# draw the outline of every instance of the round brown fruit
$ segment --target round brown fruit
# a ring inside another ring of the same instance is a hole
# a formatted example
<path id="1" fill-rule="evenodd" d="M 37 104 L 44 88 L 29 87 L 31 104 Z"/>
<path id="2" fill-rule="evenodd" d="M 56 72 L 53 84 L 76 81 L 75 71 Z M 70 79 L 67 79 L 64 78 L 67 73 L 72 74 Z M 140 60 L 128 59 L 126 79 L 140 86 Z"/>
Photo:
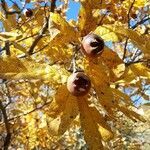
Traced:
<path id="1" fill-rule="evenodd" d="M 87 56 L 91 57 L 100 56 L 102 53 L 104 49 L 104 43 L 103 39 L 98 36 L 98 35 L 91 33 L 89 34 L 83 38 L 81 45 L 82 45 L 81 47 L 81 51 Z"/>
<path id="2" fill-rule="evenodd" d="M 29 8 L 25 9 L 24 13 L 26 17 L 32 17 L 33 13 L 34 12 L 30 9 Z"/>
<path id="3" fill-rule="evenodd" d="M 88 76 L 87 76 L 82 72 L 76 72 L 78 73 L 74 73 L 69 76 L 67 82 L 67 88 L 70 93 L 75 96 L 82 96 L 86 95 L 89 91 L 91 86 L 91 82 Z"/>
<path id="4" fill-rule="evenodd" d="M 132 15 L 131 13 L 131 17 L 134 19 L 138 17 L 137 16 L 134 12 Z"/>

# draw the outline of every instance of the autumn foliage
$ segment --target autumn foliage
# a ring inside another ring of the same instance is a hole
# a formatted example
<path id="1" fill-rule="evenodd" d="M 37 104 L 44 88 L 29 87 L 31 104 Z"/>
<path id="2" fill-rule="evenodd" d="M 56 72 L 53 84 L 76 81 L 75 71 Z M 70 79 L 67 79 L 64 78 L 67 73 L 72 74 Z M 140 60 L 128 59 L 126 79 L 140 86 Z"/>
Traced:
<path id="1" fill-rule="evenodd" d="M 73 0 L 63 0 L 59 1 L 53 0 L 39 0 L 9 1 L 1 0 L 0 7 L 0 107 L 0 145 L 4 150 L 21 148 L 26 150 L 35 149 L 63 149 L 61 141 L 65 134 L 72 130 L 81 129 L 80 133 L 85 141 L 86 148 L 93 150 L 100 150 L 107 149 L 106 144 L 115 137 L 117 128 L 112 128 L 112 124 L 120 124 L 118 117 L 118 113 L 125 115 L 134 122 L 140 121 L 143 122 L 147 121 L 138 113 L 135 104 L 138 98 L 149 101 L 150 65 L 150 60 L 149 11 L 149 1 L 145 0 L 135 0 L 131 1 L 127 0 Z M 68 18 L 70 3 L 79 5 L 80 6 L 78 15 L 75 20 Z M 77 143 L 70 134 L 69 138 L 71 144 Z"/>

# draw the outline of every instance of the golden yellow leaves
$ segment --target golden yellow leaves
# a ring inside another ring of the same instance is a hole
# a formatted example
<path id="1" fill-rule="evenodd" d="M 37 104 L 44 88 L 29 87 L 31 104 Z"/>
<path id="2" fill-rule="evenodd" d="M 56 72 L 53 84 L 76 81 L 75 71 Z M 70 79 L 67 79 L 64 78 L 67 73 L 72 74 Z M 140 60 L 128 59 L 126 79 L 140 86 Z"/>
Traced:
<path id="1" fill-rule="evenodd" d="M 1 32 L 0 35 L 1 40 L 4 41 L 8 41 L 6 40 L 13 41 L 14 41 L 21 38 L 22 36 L 22 35 L 15 32 Z"/>
<path id="2" fill-rule="evenodd" d="M 48 114 L 49 118 L 50 116 L 51 118 L 49 121 L 49 126 L 53 132 L 54 135 L 60 135 L 64 134 L 69 127 L 72 122 L 76 117 L 78 114 L 78 108 L 76 98 L 69 94 L 68 90 L 67 90 L 66 86 L 63 86 L 58 89 L 58 90 L 55 98 L 50 106 L 50 112 Z"/>
<path id="3" fill-rule="evenodd" d="M 107 123 L 107 119 L 106 116 L 105 116 L 101 114 L 100 113 L 98 110 L 93 107 L 89 107 L 89 110 L 94 119 L 98 126 L 98 129 L 102 137 L 103 142 L 104 141 L 108 141 L 112 139 L 114 134 L 113 133 L 110 127 Z"/>
<path id="4" fill-rule="evenodd" d="M 51 36 L 51 41 L 52 39 L 51 43 L 54 45 L 57 44 L 57 45 L 66 43 L 71 42 L 77 42 L 78 40 L 79 35 L 77 31 L 76 31 L 74 27 L 70 26 L 68 22 L 63 18 L 61 18 L 63 17 L 59 15 L 61 14 L 54 13 L 50 13 L 49 29 Z"/>
<path id="5" fill-rule="evenodd" d="M 78 98 L 78 102 L 80 113 L 81 126 L 83 131 L 84 137 L 89 147 L 89 149 L 94 150 L 98 149 L 103 150 L 103 146 L 101 142 L 102 138 L 98 130 L 98 125 L 97 127 L 96 121 L 94 117 L 89 110 L 89 107 L 87 103 L 87 99 L 85 98 Z"/>
<path id="6" fill-rule="evenodd" d="M 110 26 L 111 25 L 106 25 L 105 27 L 112 31 L 125 37 L 126 37 L 130 38 L 133 43 L 134 44 L 141 50 L 146 54 L 146 53 L 149 54 L 149 46 L 148 48 L 149 44 L 149 41 L 145 40 L 147 39 L 145 36 L 141 35 L 135 31 L 131 30 L 133 29 L 128 29 L 124 27 L 126 26 L 120 26 L 116 25 Z"/>
<path id="7" fill-rule="evenodd" d="M 3 75 L 9 73 L 7 74 L 11 73 L 9 74 L 13 73 L 17 73 L 21 72 L 26 71 L 26 67 L 24 65 L 18 58 L 14 57 L 7 57 L 3 58 L 0 58 L 0 65 L 1 63 L 0 71 L 0 75 L 3 76 Z"/>
<path id="8" fill-rule="evenodd" d="M 147 80 L 149 80 L 150 76 L 150 71 L 145 65 L 141 63 L 136 63 L 138 64 L 131 64 L 130 66 L 126 67 L 126 69 L 124 73 L 121 77 L 120 80 L 116 81 L 119 83 L 123 85 L 135 84 L 137 81 L 137 77 L 143 78 Z"/>
<path id="9" fill-rule="evenodd" d="M 84 36 L 90 32 L 94 30 L 95 30 L 95 29 L 97 26 L 97 18 L 93 16 L 93 10 L 90 4 L 89 6 L 88 3 L 84 2 L 86 3 L 82 3 L 82 5 L 80 9 L 78 23 L 79 32 L 81 33 L 81 36 Z"/>
<path id="10" fill-rule="evenodd" d="M 110 74 L 110 79 L 111 81 L 115 81 L 117 80 L 124 74 L 125 70 L 125 65 L 118 55 L 116 55 L 118 54 L 107 47 L 105 46 L 104 52 L 102 54 L 100 58 L 101 59 L 103 60 L 104 64 L 108 67 Z"/>
<path id="11" fill-rule="evenodd" d="M 98 102 L 105 111 L 105 115 L 102 115 L 97 109 L 94 102 L 90 101 L 87 96 L 83 97 L 77 97 L 71 96 L 67 90 L 66 86 L 62 86 L 59 88 L 55 98 L 49 108 L 51 111 L 47 115 L 52 119 L 49 119 L 49 127 L 51 131 L 54 135 L 61 135 L 65 133 L 71 126 L 74 120 L 80 120 L 80 122 L 84 137 L 90 149 L 103 149 L 103 145 L 102 145 L 101 141 L 107 141 L 114 137 L 110 127 L 107 123 L 105 116 L 107 114 L 110 120 L 114 120 L 116 116 L 116 111 L 120 111 L 135 121 L 137 119 L 144 121 L 144 119 L 138 114 L 128 107 L 132 105 L 130 98 L 125 94 L 118 90 L 110 87 L 109 72 L 109 68 L 115 68 L 119 64 L 123 62 L 113 53 L 111 53 L 114 59 L 117 58 L 115 62 L 110 62 L 105 58 L 104 54 L 102 58 L 106 62 L 105 66 L 102 61 L 98 60 L 89 60 L 86 65 L 85 69 L 86 73 L 90 76 L 93 86 L 94 90 L 95 90 L 98 97 Z M 106 53 L 110 54 L 109 49 Z M 77 117 L 80 113 L 80 118 Z"/>
<path id="12" fill-rule="evenodd" d="M 150 69 L 146 67 L 142 64 L 140 63 L 136 63 L 138 64 L 134 64 L 130 66 L 131 70 L 133 71 L 136 76 L 142 76 L 147 78 L 150 79 Z"/>
<path id="13" fill-rule="evenodd" d="M 147 5 L 148 5 L 148 0 L 135 0 L 134 5 L 134 7 L 141 8 L 139 7 L 143 7 Z M 126 1 L 123 1 L 123 4 L 128 8 L 129 8 L 132 2 L 133 1 L 128 0 L 124 0 Z"/>
<path id="14" fill-rule="evenodd" d="M 56 65 L 50 66 L 46 64 L 35 63 L 34 61 L 30 60 L 21 60 L 15 57 L 5 57 L 7 58 L 0 59 L 0 62 L 2 66 L 0 68 L 0 75 L 2 78 L 13 79 L 40 79 L 45 81 L 46 82 L 50 82 L 54 84 L 65 83 L 67 79 L 68 75 L 68 73 L 64 68 L 60 68 L 60 67 Z"/>
<path id="15" fill-rule="evenodd" d="M 78 113 L 78 108 L 76 98 L 71 95 L 68 95 L 67 101 L 66 102 L 65 107 L 61 116 L 61 122 L 59 128 L 59 133 L 60 135 L 64 134 L 74 119 L 77 117 Z"/>
<path id="16" fill-rule="evenodd" d="M 75 121 L 80 122 L 85 139 L 90 149 L 103 149 L 102 141 L 107 141 L 113 138 L 113 134 L 108 124 L 105 115 L 107 115 L 111 121 L 116 117 L 115 115 L 116 111 L 120 111 L 125 114 L 133 120 L 138 119 L 143 121 L 140 116 L 127 107 L 133 104 L 132 103 L 129 96 L 123 93 L 117 89 L 117 84 L 124 82 L 124 84 L 131 84 L 136 77 L 144 77 L 149 78 L 150 76 L 149 70 L 142 64 L 136 64 L 130 65 L 126 70 L 126 66 L 116 53 L 109 48 L 105 47 L 102 55 L 98 59 L 90 60 L 87 59 L 84 67 L 80 53 L 79 56 L 79 64 L 84 70 L 90 78 L 92 82 L 92 89 L 89 95 L 93 98 L 89 99 L 86 97 L 75 97 L 69 94 L 65 85 L 68 75 L 67 66 L 72 54 L 72 48 L 69 44 L 71 43 L 80 45 L 80 38 L 88 33 L 93 32 L 101 36 L 106 41 L 118 42 L 125 37 L 130 38 L 133 43 L 147 55 L 149 52 L 149 45 L 148 36 L 143 36 L 136 31 L 126 28 L 126 26 L 120 23 L 120 25 L 104 25 L 106 21 L 99 22 L 102 18 L 99 8 L 104 8 L 108 9 L 104 3 L 106 1 L 92 0 L 81 0 L 81 6 L 78 21 L 72 24 L 66 21 L 66 20 L 61 14 L 55 13 L 50 13 L 50 17 L 48 29 L 50 31 L 42 35 L 43 37 L 37 45 L 35 52 L 48 45 L 45 51 L 40 52 L 36 55 L 31 56 L 21 60 L 16 57 L 12 57 L 0 59 L 0 77 L 10 79 L 34 79 L 41 80 L 42 84 L 49 84 L 49 86 L 58 88 L 56 95 L 51 97 L 53 100 L 49 106 L 43 109 L 40 115 L 44 118 L 40 125 L 33 118 L 39 117 L 32 115 L 26 120 L 30 128 L 26 128 L 25 132 L 30 132 L 31 139 L 27 140 L 30 142 L 30 148 L 34 148 L 34 146 L 39 144 L 38 136 L 42 137 L 40 142 L 44 145 L 45 143 L 41 141 L 48 136 L 45 135 L 63 135 L 72 125 Z M 44 10 L 43 9 L 35 11 L 35 16 L 28 20 L 22 20 L 19 24 L 20 30 L 18 35 L 13 29 L 16 25 L 12 25 L 15 17 L 15 15 L 7 20 L 1 17 L 6 32 L 0 33 L 0 36 L 3 41 L 9 40 L 12 45 L 11 47 L 11 52 L 16 50 L 15 54 L 17 55 L 21 52 L 25 53 L 35 39 L 34 36 L 40 33 L 44 18 Z M 31 100 L 31 94 L 35 99 L 34 104 L 38 105 L 47 99 L 42 96 L 38 96 L 38 87 L 31 85 L 30 90 L 30 94 L 24 90 L 18 90 L 16 98 L 19 94 L 22 102 L 23 96 L 30 99 L 23 99 L 30 102 Z M 13 109 L 12 114 L 17 115 L 20 113 L 18 109 Z M 125 11 L 115 9 L 121 17 Z M 134 3 L 140 7 L 146 4 L 141 4 L 143 0 Z M 94 103 L 95 98 L 97 100 L 98 106 Z M 103 115 L 99 110 L 105 110 Z M 26 0 L 26 3 L 34 1 Z M 119 1 L 112 1 L 116 4 Z M 60 60 L 63 65 L 59 64 Z M 18 41 L 22 39 L 22 43 Z M 28 109 L 32 109 L 31 105 Z M 46 133 L 47 129 L 50 133 Z M 103 26 L 96 27 L 102 24 Z M 38 130 L 35 130 L 35 125 Z M 22 38 L 20 35 L 21 32 Z"/>
<path id="17" fill-rule="evenodd" d="M 116 32 L 113 32 L 106 28 L 102 26 L 98 26 L 100 27 L 97 27 L 95 31 L 93 32 L 103 38 L 105 41 L 109 41 L 116 42 L 118 41 L 118 36 L 114 33 Z"/>
<path id="18" fill-rule="evenodd" d="M 51 104 L 49 108 L 50 110 L 47 114 L 47 115 L 52 118 L 49 120 L 49 127 L 52 134 L 57 135 L 61 135 L 65 133 L 69 128 L 73 120 L 79 118 L 77 117 L 80 113 L 80 121 L 84 136 L 87 143 L 90 149 L 99 148 L 103 148 L 101 141 L 102 139 L 106 141 L 111 139 L 113 136 L 113 134 L 111 130 L 105 121 L 105 118 L 93 107 L 89 107 L 88 104 L 87 97 L 75 97 L 70 95 L 65 86 L 63 86 L 58 89 L 58 92 L 54 100 Z"/>

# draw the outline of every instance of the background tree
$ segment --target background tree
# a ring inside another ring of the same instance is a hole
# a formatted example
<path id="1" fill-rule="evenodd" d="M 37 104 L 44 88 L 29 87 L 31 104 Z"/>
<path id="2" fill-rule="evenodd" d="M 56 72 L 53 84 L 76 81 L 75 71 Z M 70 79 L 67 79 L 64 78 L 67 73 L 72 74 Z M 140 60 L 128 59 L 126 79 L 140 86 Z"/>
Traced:
<path id="1" fill-rule="evenodd" d="M 143 0 L 115 0 L 117 1 L 81 0 L 72 1 L 64 0 L 59 1 L 53 0 L 29 0 L 13 1 L 1 0 L 0 23 L 1 30 L 0 35 L 0 119 L 0 145 L 4 150 L 11 149 L 65 149 L 61 141 L 65 138 L 73 144 L 79 143 L 79 150 L 83 144 L 85 149 L 89 148 L 94 150 L 112 148 L 111 144 L 106 143 L 115 137 L 117 128 L 115 122 L 119 124 L 118 113 L 124 114 L 134 122 L 139 120 L 144 122 L 146 120 L 137 113 L 137 109 L 135 103 L 142 99 L 149 100 L 149 93 L 150 72 L 149 65 L 150 59 L 149 12 L 149 1 Z M 68 19 L 70 3 L 79 5 L 79 12 L 76 20 Z M 81 140 L 73 140 L 71 132 L 76 130 Z"/>

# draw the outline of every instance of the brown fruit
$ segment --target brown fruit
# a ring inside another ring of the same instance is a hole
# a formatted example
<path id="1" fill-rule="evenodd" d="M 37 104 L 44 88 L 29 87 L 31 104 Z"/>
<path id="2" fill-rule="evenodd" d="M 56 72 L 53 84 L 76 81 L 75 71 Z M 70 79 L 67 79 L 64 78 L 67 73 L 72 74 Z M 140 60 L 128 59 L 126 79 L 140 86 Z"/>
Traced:
<path id="1" fill-rule="evenodd" d="M 87 76 L 82 72 L 76 72 L 78 73 L 74 73 L 69 76 L 67 82 L 67 88 L 70 93 L 75 96 L 82 96 L 86 95 L 89 91 L 91 86 L 91 82 L 88 76 Z"/>
<path id="2" fill-rule="evenodd" d="M 131 13 L 131 17 L 134 19 L 138 17 L 137 16 L 134 12 L 132 15 Z"/>
<path id="3" fill-rule="evenodd" d="M 89 34 L 83 38 L 82 42 L 81 46 L 82 44 L 81 50 L 85 55 L 89 57 L 93 57 L 101 55 L 104 49 L 104 43 L 103 39 L 98 36 L 98 35 L 92 33 L 90 34 Z"/>
<path id="4" fill-rule="evenodd" d="M 24 13 L 26 17 L 32 17 L 33 13 L 34 12 L 30 9 L 29 8 L 25 9 Z"/>

